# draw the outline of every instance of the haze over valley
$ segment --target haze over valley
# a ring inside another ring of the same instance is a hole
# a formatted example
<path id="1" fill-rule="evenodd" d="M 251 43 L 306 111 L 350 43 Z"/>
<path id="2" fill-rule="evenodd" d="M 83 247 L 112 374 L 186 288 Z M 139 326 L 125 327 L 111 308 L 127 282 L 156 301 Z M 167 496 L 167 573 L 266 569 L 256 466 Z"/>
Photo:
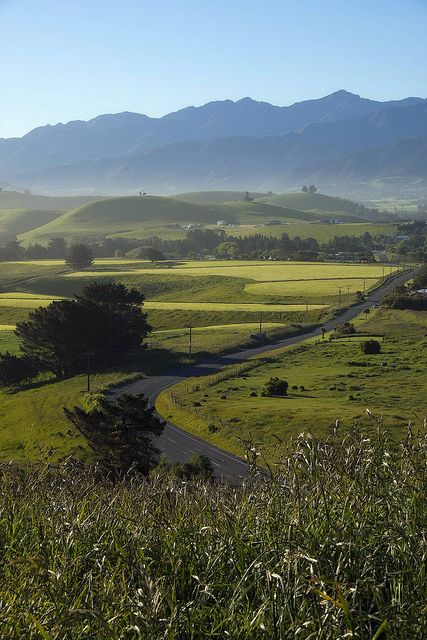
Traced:
<path id="1" fill-rule="evenodd" d="M 66 194 L 129 194 L 141 189 L 158 195 L 198 190 L 232 189 L 268 192 L 293 189 L 304 182 L 316 182 L 325 193 L 363 198 L 400 197 L 421 197 L 426 194 L 427 144 L 427 100 L 415 97 L 385 102 L 373 101 L 341 90 L 323 98 L 300 102 L 287 107 L 280 107 L 246 98 L 235 102 L 230 100 L 211 102 L 200 107 L 188 107 L 159 118 L 129 112 L 101 115 L 93 119 L 38 127 L 21 138 L 0 139 L 0 176 L 2 181 L 19 189 L 27 188 L 39 193 Z"/>

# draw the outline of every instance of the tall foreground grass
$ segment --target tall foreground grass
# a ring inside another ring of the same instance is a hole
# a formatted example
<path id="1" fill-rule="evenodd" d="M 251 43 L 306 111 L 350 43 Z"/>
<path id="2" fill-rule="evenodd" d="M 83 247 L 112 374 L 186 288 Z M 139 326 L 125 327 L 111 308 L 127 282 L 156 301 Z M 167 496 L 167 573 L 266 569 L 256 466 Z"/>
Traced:
<path id="1" fill-rule="evenodd" d="M 145 481 L 128 479 L 115 486 L 70 463 L 58 469 L 41 468 L 27 472 L 8 465 L 0 469 L 1 512 L 0 521 L 1 580 L 0 629 L 1 638 L 86 639 L 90 638 L 195 639 L 215 638 L 250 639 L 420 639 L 426 637 L 426 438 L 409 435 L 403 444 L 393 445 L 380 428 L 368 437 L 355 431 L 344 437 L 334 433 L 326 444 L 301 434 L 274 478 L 254 474 L 243 487 L 208 483 L 182 483 L 164 476 Z"/>

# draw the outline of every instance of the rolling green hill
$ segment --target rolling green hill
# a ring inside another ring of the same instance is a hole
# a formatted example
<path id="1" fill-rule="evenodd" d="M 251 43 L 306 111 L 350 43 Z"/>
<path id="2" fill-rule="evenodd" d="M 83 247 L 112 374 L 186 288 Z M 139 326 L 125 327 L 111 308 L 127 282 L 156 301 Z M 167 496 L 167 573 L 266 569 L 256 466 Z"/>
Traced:
<path id="1" fill-rule="evenodd" d="M 25 241 L 43 241 L 50 237 L 59 236 L 69 237 L 73 235 L 106 235 L 141 237 L 157 234 L 159 230 L 175 224 L 182 225 L 196 223 L 207 225 L 215 225 L 218 220 L 224 220 L 230 224 L 257 224 L 275 221 L 281 222 L 310 221 L 315 219 L 314 214 L 259 202 L 232 202 L 219 204 L 209 203 L 193 203 L 176 200 L 172 198 L 151 196 L 141 197 L 132 196 L 108 199 L 88 204 L 69 211 L 46 224 L 23 234 L 20 238 Z"/>
<path id="2" fill-rule="evenodd" d="M 172 197 L 175 199 L 190 202 L 204 202 L 221 203 L 239 200 L 243 200 L 245 192 L 243 191 L 221 191 L 210 191 L 190 192 L 177 194 Z M 267 196 L 269 194 L 250 192 L 250 196 L 253 198 L 262 198 Z"/>

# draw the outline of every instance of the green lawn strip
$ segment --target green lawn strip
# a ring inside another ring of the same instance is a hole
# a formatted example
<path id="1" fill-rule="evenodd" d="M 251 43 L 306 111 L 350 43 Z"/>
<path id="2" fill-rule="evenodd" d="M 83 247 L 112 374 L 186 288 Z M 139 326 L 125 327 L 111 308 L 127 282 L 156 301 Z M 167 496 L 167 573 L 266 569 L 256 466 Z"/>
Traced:
<path id="1" fill-rule="evenodd" d="M 358 342 L 312 339 L 301 345 L 276 351 L 268 362 L 256 357 L 254 367 L 249 373 L 235 367 L 223 372 L 219 381 L 215 375 L 180 383 L 159 396 L 156 405 L 161 414 L 183 428 L 223 448 L 241 454 L 240 438 L 261 442 L 266 448 L 277 447 L 276 437 L 286 441 L 307 427 L 324 438 L 338 418 L 346 430 L 357 421 L 364 425 L 367 421 L 366 408 L 379 415 L 383 415 L 394 437 L 399 439 L 404 435 L 407 422 L 414 418 L 413 411 L 424 417 L 426 410 L 425 393 L 426 377 L 424 365 L 427 350 L 424 338 L 427 320 L 421 312 L 400 312 L 381 309 L 366 321 L 363 313 L 356 321 L 358 328 L 368 335 L 386 335 L 382 347 L 383 353 L 377 356 L 363 356 Z M 276 376 L 289 381 L 289 398 L 263 398 L 258 395 L 261 388 L 268 379 Z M 271 460 L 274 456 L 274 448 L 268 455 Z"/>

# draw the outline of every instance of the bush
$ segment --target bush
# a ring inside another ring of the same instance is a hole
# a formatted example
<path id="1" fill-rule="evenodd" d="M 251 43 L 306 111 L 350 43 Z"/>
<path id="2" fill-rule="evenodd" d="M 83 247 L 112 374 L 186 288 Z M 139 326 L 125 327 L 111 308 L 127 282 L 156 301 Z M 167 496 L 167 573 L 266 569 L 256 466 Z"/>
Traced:
<path id="1" fill-rule="evenodd" d="M 264 386 L 261 391 L 261 395 L 265 397 L 268 396 L 270 397 L 275 396 L 287 396 L 288 385 L 289 386 L 287 381 L 280 379 L 276 377 L 271 377 Z"/>
<path id="2" fill-rule="evenodd" d="M 214 470 L 213 466 L 210 460 L 207 456 L 195 454 L 188 461 L 183 464 L 178 464 L 171 467 L 172 474 L 177 478 L 187 480 L 197 479 L 208 480 L 213 476 Z"/>
<path id="3" fill-rule="evenodd" d="M 376 340 L 370 339 L 372 340 L 368 340 L 361 343 L 361 350 L 366 354 L 379 354 L 381 351 L 381 347 L 380 343 Z"/>
<path id="4" fill-rule="evenodd" d="M 337 326 L 333 334 L 337 337 L 345 336 L 355 334 L 356 330 L 353 324 L 349 322 L 345 322 L 344 324 Z"/>

